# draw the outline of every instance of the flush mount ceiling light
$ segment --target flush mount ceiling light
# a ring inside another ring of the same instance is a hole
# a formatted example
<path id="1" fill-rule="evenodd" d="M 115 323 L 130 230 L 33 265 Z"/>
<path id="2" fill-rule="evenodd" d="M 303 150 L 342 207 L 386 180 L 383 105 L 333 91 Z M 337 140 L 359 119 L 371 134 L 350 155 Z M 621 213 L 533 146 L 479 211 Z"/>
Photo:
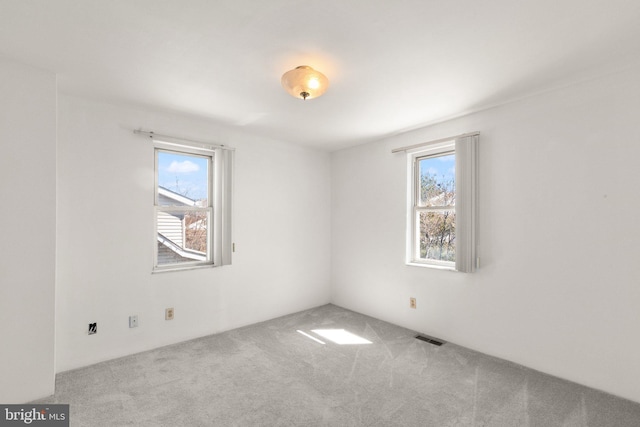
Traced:
<path id="1" fill-rule="evenodd" d="M 309 66 L 299 66 L 294 69 L 287 72 L 282 76 L 281 82 L 283 87 L 288 93 L 297 98 L 299 97 L 305 100 L 315 98 L 321 96 L 328 88 L 329 82 L 326 76 Z"/>

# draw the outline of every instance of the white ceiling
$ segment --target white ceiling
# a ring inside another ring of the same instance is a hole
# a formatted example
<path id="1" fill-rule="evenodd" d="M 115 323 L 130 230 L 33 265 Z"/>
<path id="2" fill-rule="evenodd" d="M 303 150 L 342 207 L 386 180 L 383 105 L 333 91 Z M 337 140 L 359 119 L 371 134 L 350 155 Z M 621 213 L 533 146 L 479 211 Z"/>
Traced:
<path id="1" fill-rule="evenodd" d="M 109 0 L 0 0 L 0 55 L 58 73 L 59 88 L 63 92 L 205 117 L 218 123 L 240 127 L 252 133 L 331 150 L 374 140 L 406 130 L 632 66 L 640 61 L 640 0 Z M 304 101 L 293 98 L 279 86 L 282 73 L 299 65 L 310 65 L 329 77 L 329 91 L 320 98 Z"/>

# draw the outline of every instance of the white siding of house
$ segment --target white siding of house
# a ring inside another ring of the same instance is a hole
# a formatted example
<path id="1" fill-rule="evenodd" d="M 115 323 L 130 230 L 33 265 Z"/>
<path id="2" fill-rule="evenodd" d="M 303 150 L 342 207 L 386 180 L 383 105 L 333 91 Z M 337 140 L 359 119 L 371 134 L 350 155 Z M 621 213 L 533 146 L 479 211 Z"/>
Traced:
<path id="1" fill-rule="evenodd" d="M 172 264 L 177 263 L 188 261 L 193 261 L 193 260 L 185 258 L 181 256 L 158 241 L 158 265 Z"/>
<path id="2" fill-rule="evenodd" d="M 184 240 L 183 223 L 181 218 L 165 212 L 158 212 L 157 222 L 158 220 L 158 232 L 162 235 L 167 238 L 180 247 L 184 247 Z"/>

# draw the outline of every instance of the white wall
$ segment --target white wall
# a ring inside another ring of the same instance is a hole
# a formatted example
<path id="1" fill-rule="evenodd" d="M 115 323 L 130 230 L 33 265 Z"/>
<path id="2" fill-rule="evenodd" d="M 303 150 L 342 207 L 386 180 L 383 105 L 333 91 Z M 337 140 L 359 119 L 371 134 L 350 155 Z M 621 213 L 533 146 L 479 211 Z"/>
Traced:
<path id="1" fill-rule="evenodd" d="M 56 126 L 56 75 L 0 59 L 0 201 L 0 232 L 2 247 L 0 254 L 0 336 L 3 344 L 0 353 L 0 403 L 19 403 L 44 397 L 54 393 L 54 302 L 55 280 Z"/>
<path id="2" fill-rule="evenodd" d="M 54 373 L 279 316 L 332 301 L 339 305 L 640 402 L 640 345 L 635 339 L 640 321 L 640 253 L 635 244 L 640 238 L 637 160 L 640 154 L 637 127 L 640 93 L 637 69 L 571 87 L 359 147 L 328 154 L 220 128 L 208 121 L 62 96 L 59 105 L 57 154 L 55 76 L 32 68 L 0 60 L 0 138 L 2 142 L 0 230 L 6 245 L 0 258 L 0 314 L 3 349 L 0 353 L 0 403 L 23 402 L 53 393 Z M 235 265 L 231 267 L 151 275 L 153 237 L 153 150 L 147 141 L 130 133 L 138 127 L 236 146 Z M 481 131 L 480 272 L 468 275 L 405 266 L 406 160 L 403 154 L 390 155 L 391 148 L 475 130 Z M 140 327 L 129 330 L 126 319 L 133 313 L 140 317 Z M 176 307 L 176 320 L 164 321 L 164 308 Z M 87 323 L 98 321 L 98 335 L 86 335 Z M 54 369 L 54 274 L 56 278 L 55 363 Z M 408 309 L 408 297 L 418 297 L 418 310 Z"/>
<path id="3" fill-rule="evenodd" d="M 330 156 L 326 153 L 226 130 L 207 121 L 90 101 L 62 95 L 59 102 L 57 286 L 56 351 L 58 372 L 133 353 L 261 321 L 324 304 L 329 303 L 330 221 Z M 236 146 L 234 238 L 236 249 L 232 266 L 169 273 L 151 274 L 154 243 L 153 212 L 154 154 L 150 141 L 131 132 L 135 128 Z M 140 327 L 128 329 L 128 315 L 138 314 Z M 175 307 L 175 320 L 164 321 L 164 309 Z M 98 322 L 98 334 L 87 335 L 88 322 Z"/>
<path id="4" fill-rule="evenodd" d="M 640 134 L 637 127 L 640 115 L 640 70 L 635 69 L 554 91 L 370 144 L 332 153 L 332 303 L 521 364 L 640 402 L 640 261 L 640 223 L 637 216 L 640 209 Z M 480 132 L 480 245 L 481 269 L 473 275 L 405 266 L 406 154 L 391 154 L 390 149 L 476 130 Z M 409 297 L 417 297 L 417 310 L 409 309 Z"/>

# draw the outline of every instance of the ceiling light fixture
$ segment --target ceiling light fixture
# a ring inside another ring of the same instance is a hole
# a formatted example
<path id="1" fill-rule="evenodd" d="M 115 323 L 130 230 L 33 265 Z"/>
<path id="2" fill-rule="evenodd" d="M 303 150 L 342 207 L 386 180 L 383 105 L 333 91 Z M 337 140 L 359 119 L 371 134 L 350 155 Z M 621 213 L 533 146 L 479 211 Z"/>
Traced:
<path id="1" fill-rule="evenodd" d="M 282 85 L 287 92 L 293 96 L 302 98 L 303 100 L 315 98 L 321 96 L 328 88 L 329 82 L 326 76 L 309 66 L 303 65 L 287 72 L 283 75 L 281 81 Z"/>

